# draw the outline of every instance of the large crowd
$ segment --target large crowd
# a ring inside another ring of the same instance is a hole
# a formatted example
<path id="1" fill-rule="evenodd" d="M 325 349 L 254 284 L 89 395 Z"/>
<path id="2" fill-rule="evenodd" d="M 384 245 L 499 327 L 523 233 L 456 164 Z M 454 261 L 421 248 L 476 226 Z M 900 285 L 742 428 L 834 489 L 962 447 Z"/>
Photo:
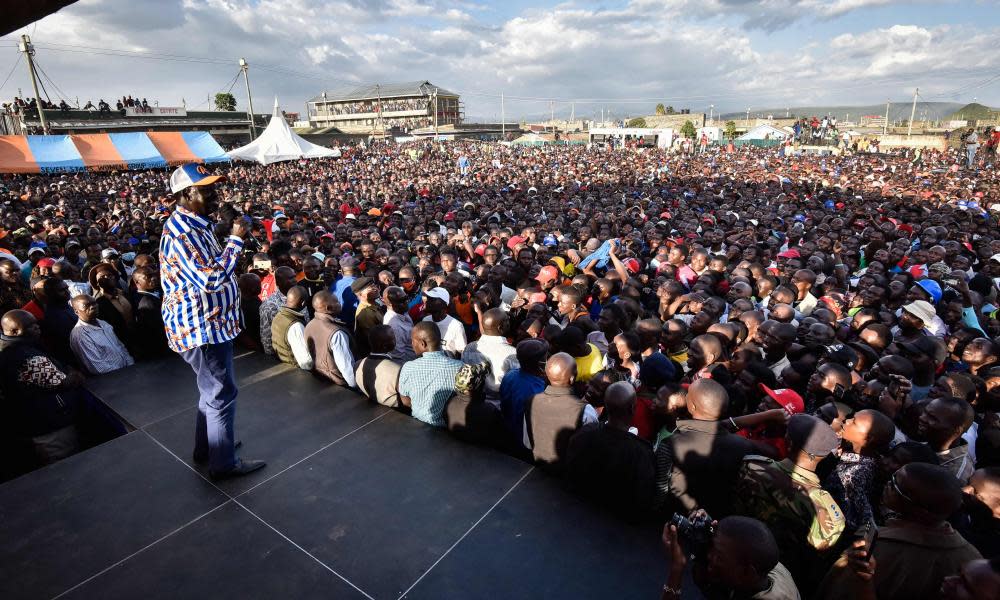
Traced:
<path id="1" fill-rule="evenodd" d="M 241 320 L 237 342 L 476 444 L 488 445 L 538 465 L 611 512 L 661 530 L 666 553 L 663 598 L 699 591 L 708 598 L 1000 598 L 1000 203 L 1000 175 L 982 152 L 968 167 L 964 151 L 800 156 L 751 147 L 678 155 L 651 148 L 535 147 L 456 142 L 353 147 L 339 159 L 217 167 L 223 207 L 213 221 L 219 239 L 242 251 L 236 260 Z M 158 257 L 163 224 L 176 207 L 163 171 L 3 177 L 0 225 L 0 388 L 5 406 L 3 457 L 5 475 L 60 459 L 88 445 L 86 377 L 172 355 L 160 308 L 165 302 Z"/>

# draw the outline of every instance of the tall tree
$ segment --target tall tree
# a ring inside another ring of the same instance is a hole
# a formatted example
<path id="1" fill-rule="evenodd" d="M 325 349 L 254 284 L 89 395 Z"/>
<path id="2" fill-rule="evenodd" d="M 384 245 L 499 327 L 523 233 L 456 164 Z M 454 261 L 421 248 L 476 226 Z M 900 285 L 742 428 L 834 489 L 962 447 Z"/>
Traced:
<path id="1" fill-rule="evenodd" d="M 220 92 L 215 95 L 214 105 L 217 110 L 224 111 L 236 111 L 236 99 L 232 94 L 227 92 L 225 93 Z"/>
<path id="2" fill-rule="evenodd" d="M 735 138 L 736 134 L 736 125 L 735 121 L 730 120 L 725 122 L 725 136 L 731 140 Z"/>
<path id="3" fill-rule="evenodd" d="M 655 114 L 658 116 L 666 115 L 666 109 L 664 105 L 665 104 L 660 103 L 656 105 L 655 110 Z"/>
<path id="4" fill-rule="evenodd" d="M 689 138 L 693 138 L 696 134 L 696 128 L 691 120 L 687 120 L 681 128 L 680 132 L 684 137 Z"/>

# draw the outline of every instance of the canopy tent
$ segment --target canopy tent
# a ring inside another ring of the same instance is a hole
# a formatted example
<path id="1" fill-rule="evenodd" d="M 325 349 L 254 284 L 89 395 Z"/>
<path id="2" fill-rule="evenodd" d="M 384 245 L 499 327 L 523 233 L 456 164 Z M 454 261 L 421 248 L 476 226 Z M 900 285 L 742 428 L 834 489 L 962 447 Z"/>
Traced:
<path id="1" fill-rule="evenodd" d="M 188 163 L 211 163 L 228 161 L 226 154 L 208 132 L 137 132 L 128 133 L 64 135 L 46 136 L 0 136 L 0 173 L 44 173 L 81 171 L 89 169 L 134 169 L 159 168 Z"/>
<path id="2" fill-rule="evenodd" d="M 532 132 L 523 135 L 513 140 L 512 144 L 519 145 L 546 145 L 555 143 L 555 141 L 549 137 Z"/>
<path id="3" fill-rule="evenodd" d="M 268 125 L 258 138 L 249 144 L 229 152 L 228 156 L 233 159 L 250 160 L 266 165 L 276 162 L 306 158 L 339 157 L 340 151 L 323 147 L 307 141 L 292 131 L 287 122 L 280 112 L 276 97 L 272 117 Z"/>

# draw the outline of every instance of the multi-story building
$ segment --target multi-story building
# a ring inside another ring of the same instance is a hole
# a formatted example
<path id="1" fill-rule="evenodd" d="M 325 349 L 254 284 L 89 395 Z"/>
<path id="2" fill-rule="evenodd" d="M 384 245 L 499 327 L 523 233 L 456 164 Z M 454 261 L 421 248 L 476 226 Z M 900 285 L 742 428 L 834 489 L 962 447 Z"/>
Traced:
<path id="1" fill-rule="evenodd" d="M 308 118 L 311 127 L 334 127 L 344 132 L 357 132 L 378 133 L 392 129 L 407 131 L 427 127 L 461 124 L 463 119 L 463 107 L 458 94 L 436 86 L 427 81 L 396 84 L 365 85 L 353 89 L 334 92 L 325 92 L 307 101 Z"/>

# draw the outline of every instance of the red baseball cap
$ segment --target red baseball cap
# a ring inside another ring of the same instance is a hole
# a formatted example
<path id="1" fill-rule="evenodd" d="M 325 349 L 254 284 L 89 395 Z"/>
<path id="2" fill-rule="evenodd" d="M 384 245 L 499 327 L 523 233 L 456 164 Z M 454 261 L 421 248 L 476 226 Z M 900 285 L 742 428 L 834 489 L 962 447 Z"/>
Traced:
<path id="1" fill-rule="evenodd" d="M 759 386 L 768 396 L 774 400 L 791 415 L 798 414 L 804 412 L 804 403 L 803 399 L 798 393 L 791 389 L 782 389 L 774 390 L 763 384 Z"/>
<path id="2" fill-rule="evenodd" d="M 536 280 L 543 284 L 559 279 L 559 271 L 556 266 L 548 265 L 541 269 L 539 273 L 536 277 Z"/>
<path id="3" fill-rule="evenodd" d="M 516 246 L 526 241 L 524 237 L 518 236 L 512 236 L 507 243 L 507 247 L 511 250 L 515 250 Z"/>

